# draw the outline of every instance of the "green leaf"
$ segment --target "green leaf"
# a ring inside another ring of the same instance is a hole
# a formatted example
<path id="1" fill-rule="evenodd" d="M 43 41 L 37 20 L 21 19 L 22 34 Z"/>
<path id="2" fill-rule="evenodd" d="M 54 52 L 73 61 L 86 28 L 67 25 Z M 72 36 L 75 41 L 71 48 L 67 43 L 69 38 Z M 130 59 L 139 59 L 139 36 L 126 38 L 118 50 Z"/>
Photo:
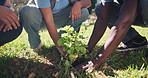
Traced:
<path id="1" fill-rule="evenodd" d="M 68 49 L 67 47 L 63 47 L 63 49 L 66 53 Z"/>
<path id="2" fill-rule="evenodd" d="M 69 48 L 67 51 L 68 54 L 71 54 L 71 50 Z"/>
<path id="3" fill-rule="evenodd" d="M 70 64 L 68 60 L 65 60 L 65 64 L 66 66 L 70 66 Z"/>
<path id="4" fill-rule="evenodd" d="M 79 51 L 80 50 L 82 54 L 85 54 L 87 50 L 86 49 L 85 47 L 79 47 Z"/>
<path id="5" fill-rule="evenodd" d="M 67 37 L 68 35 L 68 33 L 64 33 L 60 36 L 63 37 Z"/>
<path id="6" fill-rule="evenodd" d="M 58 45 L 61 46 L 63 45 L 63 41 L 61 37 L 58 41 Z"/>
<path id="7" fill-rule="evenodd" d="M 84 54 L 84 58 L 90 58 L 90 56 L 86 54 L 85 56 Z"/>
<path id="8" fill-rule="evenodd" d="M 68 30 L 71 32 L 75 31 L 74 30 L 74 28 L 72 27 Z"/>

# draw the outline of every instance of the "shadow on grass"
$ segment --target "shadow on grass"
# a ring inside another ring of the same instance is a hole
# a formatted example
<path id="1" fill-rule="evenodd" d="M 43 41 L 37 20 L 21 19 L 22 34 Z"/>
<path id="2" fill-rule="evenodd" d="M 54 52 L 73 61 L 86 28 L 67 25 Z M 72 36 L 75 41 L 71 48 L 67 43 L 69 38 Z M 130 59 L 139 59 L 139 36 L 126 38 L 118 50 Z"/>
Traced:
<path id="1" fill-rule="evenodd" d="M 48 59 L 51 64 L 42 63 L 34 60 L 37 60 L 35 59 L 30 59 L 14 57 L 8 57 L 4 55 L 1 57 L 0 58 L 0 78 L 28 78 L 29 75 L 35 75 L 35 78 L 54 78 L 53 75 L 54 74 L 59 71 L 58 67 L 57 65 L 60 60 L 61 55 L 59 53 L 55 47 L 56 46 L 47 47 L 45 46 L 41 48 L 44 49 L 40 52 L 37 53 L 41 56 L 47 57 L 45 58 Z M 121 70 L 126 69 L 130 66 L 134 66 L 136 68 L 140 69 L 144 63 L 144 67 L 148 66 L 148 59 L 145 58 L 148 58 L 148 48 L 144 48 L 146 49 L 141 49 L 137 51 L 125 52 L 116 52 L 116 51 L 112 53 L 112 54 L 107 60 L 104 64 L 97 69 L 99 71 L 104 71 L 102 72 L 106 74 L 105 75 L 114 77 L 117 74 L 113 71 L 116 70 Z M 95 48 L 92 54 L 92 56 L 95 55 L 96 52 L 99 47 L 100 49 L 100 46 L 99 46 Z"/>
<path id="2" fill-rule="evenodd" d="M 18 56 L 14 57 L 10 57 L 6 55 L 6 56 L 0 52 L 0 55 L 4 55 L 1 57 L 0 58 L 0 78 L 27 78 L 30 76 L 28 75 L 33 76 L 35 76 L 32 78 L 54 78 L 54 74 L 59 71 L 58 66 L 57 68 L 57 64 L 59 61 L 60 56 L 58 52 L 55 48 L 54 46 L 49 48 L 48 48 L 44 46 L 43 49 L 43 51 L 39 52 L 37 57 L 35 58 L 22 58 L 24 57 L 19 58 Z M 42 57 L 46 57 L 46 58 L 48 61 L 48 63 L 46 63 L 39 60 L 45 59 Z"/>
<path id="3" fill-rule="evenodd" d="M 48 47 L 44 46 L 42 47 L 42 51 L 38 52 L 38 54 L 45 57 L 53 63 L 56 64 L 60 61 L 61 56 L 59 52 L 58 51 L 55 46 Z"/>
<path id="4" fill-rule="evenodd" d="M 131 68 L 135 68 L 139 69 L 143 66 L 141 65 L 144 65 L 144 68 L 148 66 L 148 48 L 143 48 L 145 49 L 140 49 L 136 51 L 124 52 L 120 52 L 114 51 L 111 56 L 107 59 L 107 61 L 98 68 L 98 71 L 101 71 L 99 70 L 104 71 L 102 72 L 106 74 L 104 75 L 115 77 L 113 76 L 118 75 L 113 71 L 116 70 L 124 70 L 131 66 L 134 66 Z M 58 58 L 59 60 L 60 56 L 60 55 L 55 47 L 54 46 L 50 48 L 47 50 L 52 51 L 51 53 L 53 54 L 50 54 L 54 57 Z M 96 53 L 98 49 L 100 49 L 101 46 L 96 46 L 94 49 L 94 50 L 91 54 L 92 57 L 95 56 Z"/>
<path id="5" fill-rule="evenodd" d="M 55 66 L 47 64 L 39 63 L 40 62 L 35 62 L 32 60 L 30 60 L 22 58 L 16 58 L 18 57 L 13 58 L 5 57 L 1 57 L 0 60 L 0 78 L 27 78 L 30 76 L 28 75 L 33 76 L 37 78 L 41 78 L 45 77 L 49 78 L 53 78 L 52 74 L 57 72 L 57 68 L 56 70 Z"/>

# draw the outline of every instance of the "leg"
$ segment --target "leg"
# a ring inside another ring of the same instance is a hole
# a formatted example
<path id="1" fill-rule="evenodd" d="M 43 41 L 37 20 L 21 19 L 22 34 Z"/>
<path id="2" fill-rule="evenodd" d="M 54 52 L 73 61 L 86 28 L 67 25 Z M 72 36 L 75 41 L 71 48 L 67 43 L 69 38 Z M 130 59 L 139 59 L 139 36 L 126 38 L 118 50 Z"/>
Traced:
<path id="1" fill-rule="evenodd" d="M 22 27 L 17 28 L 19 29 L 14 29 L 9 31 L 3 32 L 4 31 L 0 31 L 0 46 L 4 45 L 4 44 L 14 40 L 15 39 L 20 35 L 22 31 Z"/>
<path id="2" fill-rule="evenodd" d="M 147 27 L 148 25 L 148 4 L 147 6 L 148 0 L 140 0 L 141 13 L 142 17 L 144 21 L 144 23 Z"/>
<path id="3" fill-rule="evenodd" d="M 107 27 L 111 28 L 118 17 L 118 14 L 120 10 L 121 5 L 117 4 L 118 3 L 113 3 L 113 7 L 112 5 L 113 9 L 110 19 L 109 24 L 109 26 Z M 124 43 L 128 42 L 129 41 L 136 36 L 139 35 L 137 31 L 133 28 L 131 27 L 122 41 Z M 95 11 L 97 16 L 99 13 L 99 9 L 100 5 L 97 5 L 96 10 Z"/>
<path id="4" fill-rule="evenodd" d="M 75 27 L 73 28 L 77 31 L 82 23 L 83 22 L 88 18 L 89 14 L 87 9 L 85 8 L 82 9 L 82 13 L 80 18 L 75 20 L 76 21 L 72 24 L 71 18 L 69 18 L 69 17 L 71 10 L 72 6 L 68 6 L 68 7 L 59 12 L 60 13 L 54 14 L 54 21 L 56 25 L 57 28 L 63 27 L 67 25 L 72 25 L 70 26 Z M 59 33 L 62 34 L 60 33 L 64 33 L 60 31 Z"/>
<path id="5" fill-rule="evenodd" d="M 126 48 L 127 46 L 130 47 L 141 46 L 141 44 L 141 42 L 146 41 L 147 41 L 146 38 L 141 36 L 134 28 L 130 27 L 130 28 L 126 35 L 122 41 L 126 46 L 127 44 Z M 112 5 L 113 9 L 110 19 L 108 27 L 111 28 L 118 17 L 118 14 L 120 10 L 121 7 L 122 6 L 116 3 L 111 4 L 113 5 L 113 7 Z M 138 25 L 144 25 L 143 21 L 142 20 L 141 15 L 138 15 L 136 19 L 133 24 L 136 25 L 140 26 Z M 100 14 L 99 13 L 99 6 L 100 6 L 99 4 L 96 8 L 96 15 Z M 138 40 L 135 42 L 139 43 L 140 43 L 140 46 L 139 44 L 137 45 L 132 43 L 136 41 L 134 40 Z M 145 45 L 144 43 L 143 45 Z"/>
<path id="6" fill-rule="evenodd" d="M 33 6 L 27 5 L 23 7 L 20 11 L 20 20 L 22 24 L 22 25 L 25 29 L 28 34 L 28 38 L 30 45 L 30 47 L 34 49 L 34 48 L 38 47 L 41 42 L 40 38 L 39 31 L 42 25 L 43 20 L 42 17 L 40 10 L 35 6 L 31 5 Z"/>

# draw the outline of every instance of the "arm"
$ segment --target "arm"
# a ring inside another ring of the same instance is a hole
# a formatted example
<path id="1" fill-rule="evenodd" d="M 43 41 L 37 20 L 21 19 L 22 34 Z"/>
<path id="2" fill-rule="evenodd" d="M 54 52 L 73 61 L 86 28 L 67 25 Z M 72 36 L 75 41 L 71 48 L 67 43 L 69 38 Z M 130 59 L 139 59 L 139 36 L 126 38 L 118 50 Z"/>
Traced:
<path id="1" fill-rule="evenodd" d="M 5 27 L 3 31 L 5 32 L 7 30 L 12 30 L 13 28 L 18 29 L 16 28 L 20 26 L 18 19 L 18 17 L 13 11 L 8 8 L 4 6 L 0 6 L 0 20 L 2 23 L 0 26 L 0 32 L 4 26 Z"/>
<path id="2" fill-rule="evenodd" d="M 135 18 L 137 14 L 137 10 L 138 0 L 125 0 L 125 2 L 124 2 L 119 14 L 119 17 L 112 28 L 111 29 L 109 37 L 102 48 L 97 52 L 102 54 L 96 54 L 98 55 L 94 58 L 95 66 L 94 66 L 95 68 L 101 65 L 113 51 L 114 51 L 121 41 L 126 34 L 128 30 Z"/>
<path id="3" fill-rule="evenodd" d="M 42 8 L 40 9 L 44 19 L 49 33 L 56 47 L 61 54 L 65 56 L 66 54 L 63 50 L 61 46 L 58 46 L 57 41 L 59 40 L 59 36 L 57 32 L 56 26 L 55 26 L 52 13 L 51 8 Z"/>
<path id="4" fill-rule="evenodd" d="M 90 71 L 95 69 L 100 66 L 104 61 L 105 63 L 105 61 L 110 54 L 111 56 L 111 54 L 119 44 L 127 32 L 129 28 L 134 20 L 137 14 L 137 6 L 138 0 L 125 0 L 125 2 L 124 2 L 119 14 L 119 17 L 112 28 L 111 29 L 109 36 L 109 37 L 102 48 L 96 52 L 99 53 L 93 58 L 88 61 L 86 61 L 80 65 L 79 65 L 75 68 L 79 71 L 81 71 L 83 69 L 87 70 L 85 71 Z M 98 33 L 100 33 L 99 31 Z"/>
<path id="5" fill-rule="evenodd" d="M 99 40 L 100 40 L 103 35 L 105 31 L 109 20 L 111 9 L 111 3 L 109 2 L 102 2 L 100 7 L 99 10 L 98 17 L 95 24 L 93 31 L 93 32 L 90 39 L 88 44 L 88 48 L 87 48 L 91 53 L 91 51 L 95 46 Z M 89 71 L 89 67 L 92 67 L 88 65 L 94 65 L 96 62 L 93 61 L 96 59 L 92 59 L 92 61 L 90 58 L 90 61 L 86 61 L 83 63 L 77 66 L 76 65 L 76 69 L 80 72 L 83 70 L 81 69 L 86 69 L 87 72 L 87 68 Z M 95 63 L 93 64 L 88 63 L 91 61 L 91 63 Z"/>
<path id="6" fill-rule="evenodd" d="M 75 3 L 76 4 L 80 4 L 78 5 L 82 8 L 86 8 L 90 6 L 91 4 L 91 0 L 81 0 Z"/>
<path id="7" fill-rule="evenodd" d="M 92 50 L 95 46 L 99 40 L 100 40 L 104 33 L 107 27 L 110 15 L 111 11 L 111 3 L 102 3 L 99 10 L 100 10 L 98 16 L 98 17 L 95 24 L 93 31 L 93 32 L 90 39 L 88 44 L 88 48 L 87 48 L 91 53 Z"/>
<path id="8" fill-rule="evenodd" d="M 10 0 L 6 0 L 5 4 L 3 5 L 6 6 L 11 6 L 12 5 Z"/>
<path id="9" fill-rule="evenodd" d="M 81 8 L 86 8 L 90 6 L 91 5 L 91 1 L 89 0 L 82 0 L 75 2 L 72 9 L 69 17 L 70 17 L 72 18 L 72 22 L 73 24 L 75 19 L 79 19 L 81 16 Z"/>

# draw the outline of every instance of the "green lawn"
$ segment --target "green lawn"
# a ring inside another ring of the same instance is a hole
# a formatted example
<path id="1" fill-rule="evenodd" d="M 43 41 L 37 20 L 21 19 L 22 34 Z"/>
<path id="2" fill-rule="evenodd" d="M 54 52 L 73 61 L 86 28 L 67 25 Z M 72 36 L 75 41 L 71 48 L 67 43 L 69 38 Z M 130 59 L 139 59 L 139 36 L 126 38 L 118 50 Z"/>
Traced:
<path id="1" fill-rule="evenodd" d="M 40 32 L 41 38 L 44 45 L 42 49 L 44 50 L 42 51 L 37 53 L 32 51 L 28 46 L 27 35 L 25 31 L 23 31 L 21 35 L 15 40 L 5 45 L 0 47 L 0 78 L 26 78 L 30 77 L 31 78 L 31 76 L 35 78 L 53 78 L 53 77 L 58 71 L 59 70 L 58 65 L 57 65 L 60 60 L 60 55 L 56 49 L 46 30 L 44 30 Z M 107 76 L 110 78 L 148 78 L 148 48 L 144 48 L 146 49 L 141 49 L 137 51 L 127 52 L 119 52 L 115 51 L 102 66 L 101 66 L 95 71 L 101 71 Z M 142 35 L 147 37 L 148 40 L 148 28 L 144 28 L 136 26 L 133 27 Z M 105 34 L 98 44 L 96 46 L 94 50 L 94 54 L 98 48 L 102 46 L 106 39 L 108 35 L 109 30 L 108 28 Z M 85 41 L 88 42 L 93 26 L 89 26 L 88 28 L 89 29 L 85 31 L 85 35 L 89 38 Z M 91 78 L 98 78 L 93 75 L 94 74 L 93 72 Z M 83 26 L 81 30 L 83 31 Z"/>

